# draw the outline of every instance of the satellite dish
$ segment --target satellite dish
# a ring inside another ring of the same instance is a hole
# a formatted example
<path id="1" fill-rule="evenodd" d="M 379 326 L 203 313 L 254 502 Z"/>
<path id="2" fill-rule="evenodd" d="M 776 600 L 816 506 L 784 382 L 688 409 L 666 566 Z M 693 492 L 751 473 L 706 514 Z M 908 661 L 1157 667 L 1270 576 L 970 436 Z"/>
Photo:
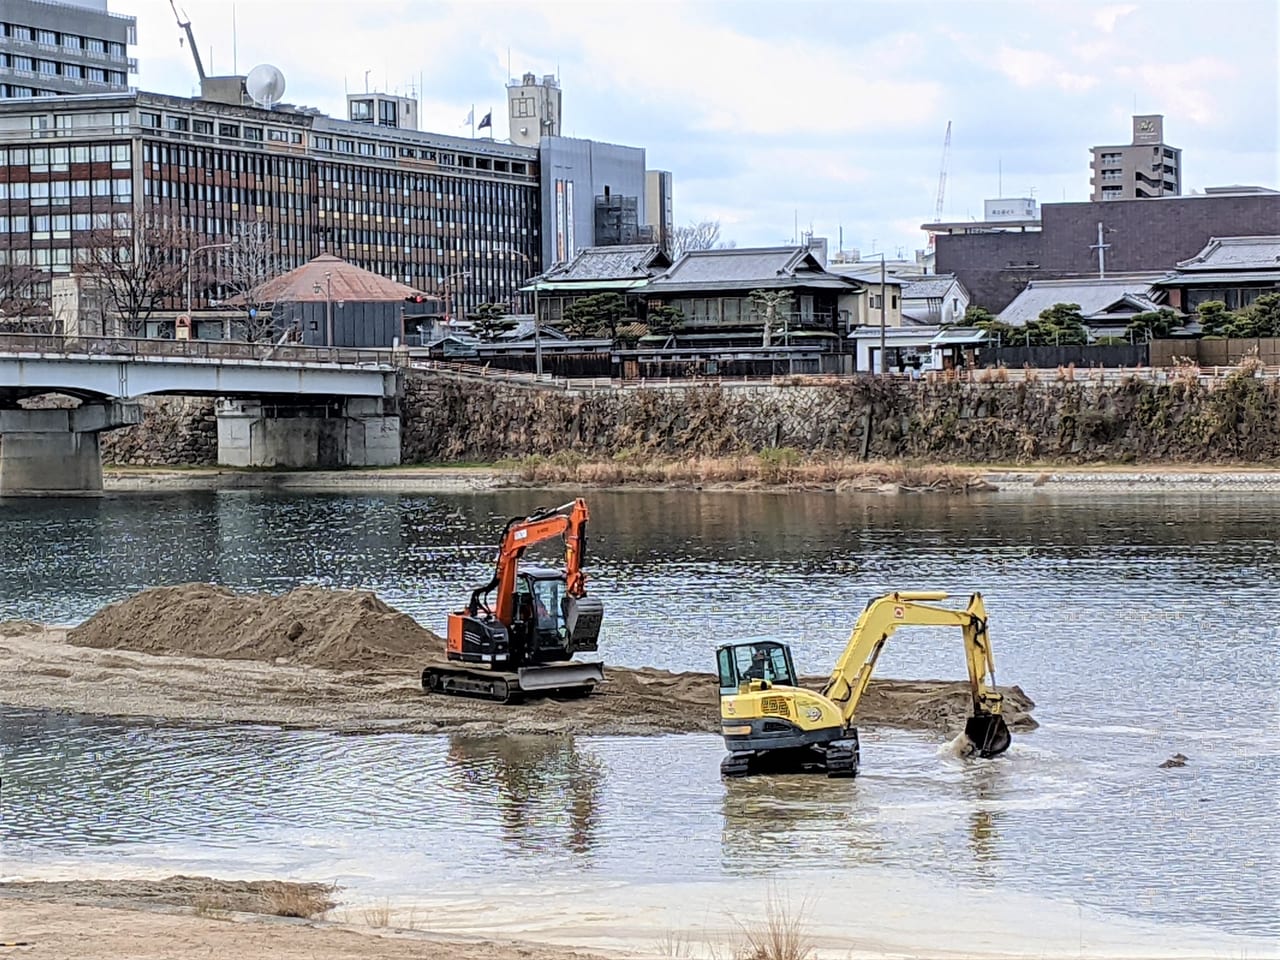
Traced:
<path id="1" fill-rule="evenodd" d="M 245 85 L 247 93 L 256 104 L 268 109 L 281 100 L 285 89 L 285 78 L 278 68 L 269 64 L 261 64 L 253 68 L 246 77 Z"/>

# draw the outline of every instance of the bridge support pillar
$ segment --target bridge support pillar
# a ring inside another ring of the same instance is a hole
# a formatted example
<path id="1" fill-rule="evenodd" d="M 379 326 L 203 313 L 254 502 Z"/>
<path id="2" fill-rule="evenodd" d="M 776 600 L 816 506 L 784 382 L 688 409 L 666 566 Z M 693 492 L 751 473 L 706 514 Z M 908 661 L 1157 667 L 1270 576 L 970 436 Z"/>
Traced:
<path id="1" fill-rule="evenodd" d="M 105 403 L 88 403 L 75 408 L 49 409 L 0 409 L 0 497 L 41 496 L 96 496 L 103 492 L 103 476 L 98 433 L 142 422 L 142 409 L 136 402 L 116 401 Z"/>
<path id="2" fill-rule="evenodd" d="M 264 400 L 219 399 L 217 403 L 218 461 L 220 465 L 240 467 L 277 467 L 301 469 L 399 465 L 400 461 L 400 420 L 393 401 L 376 398 L 349 398 L 313 404 L 301 399 L 282 404 Z"/>

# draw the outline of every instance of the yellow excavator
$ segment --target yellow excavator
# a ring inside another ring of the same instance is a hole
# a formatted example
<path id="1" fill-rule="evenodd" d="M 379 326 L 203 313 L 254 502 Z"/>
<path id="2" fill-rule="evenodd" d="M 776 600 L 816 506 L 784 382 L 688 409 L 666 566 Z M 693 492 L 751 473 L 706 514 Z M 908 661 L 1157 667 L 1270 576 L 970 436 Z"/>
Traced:
<path id="1" fill-rule="evenodd" d="M 855 777 L 859 766 L 859 741 L 854 717 L 885 642 L 901 626 L 959 626 L 963 635 L 974 712 L 966 721 L 965 732 L 975 754 L 990 758 L 1006 752 L 1012 739 L 1002 714 L 1003 697 L 994 687 L 994 661 L 989 642 L 986 610 L 980 593 L 972 594 L 964 611 L 928 604 L 949 597 L 941 591 L 896 591 L 870 600 L 859 617 L 846 646 L 820 693 L 798 686 L 789 645 L 769 638 L 726 643 L 717 648 L 722 732 L 729 754 L 721 763 L 721 774 L 727 777 L 776 772 L 824 772 L 830 777 Z"/>

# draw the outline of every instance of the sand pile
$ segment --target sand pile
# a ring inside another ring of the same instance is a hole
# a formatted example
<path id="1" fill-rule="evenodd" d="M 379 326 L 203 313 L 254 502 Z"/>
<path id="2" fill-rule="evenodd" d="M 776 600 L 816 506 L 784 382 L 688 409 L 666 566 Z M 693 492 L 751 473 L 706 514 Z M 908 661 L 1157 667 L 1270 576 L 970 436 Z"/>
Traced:
<path id="1" fill-rule="evenodd" d="M 240 594 L 219 586 L 199 582 L 175 586 L 148 589 L 107 607 L 68 633 L 67 641 L 73 645 L 159 654 L 297 663 L 337 670 L 388 668 L 440 652 L 443 641 L 407 615 L 394 610 L 369 591 L 300 587 L 280 595 Z"/>

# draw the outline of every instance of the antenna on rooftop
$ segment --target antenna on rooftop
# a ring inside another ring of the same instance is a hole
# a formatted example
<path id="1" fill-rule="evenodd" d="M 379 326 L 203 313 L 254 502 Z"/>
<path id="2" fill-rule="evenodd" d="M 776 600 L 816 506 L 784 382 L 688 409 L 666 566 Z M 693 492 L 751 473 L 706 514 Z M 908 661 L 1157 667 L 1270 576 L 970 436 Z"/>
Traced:
<path id="1" fill-rule="evenodd" d="M 254 103 L 268 110 L 281 100 L 285 89 L 285 78 L 278 68 L 269 64 L 260 64 L 252 69 L 247 76 L 245 83 L 246 91 Z"/>

